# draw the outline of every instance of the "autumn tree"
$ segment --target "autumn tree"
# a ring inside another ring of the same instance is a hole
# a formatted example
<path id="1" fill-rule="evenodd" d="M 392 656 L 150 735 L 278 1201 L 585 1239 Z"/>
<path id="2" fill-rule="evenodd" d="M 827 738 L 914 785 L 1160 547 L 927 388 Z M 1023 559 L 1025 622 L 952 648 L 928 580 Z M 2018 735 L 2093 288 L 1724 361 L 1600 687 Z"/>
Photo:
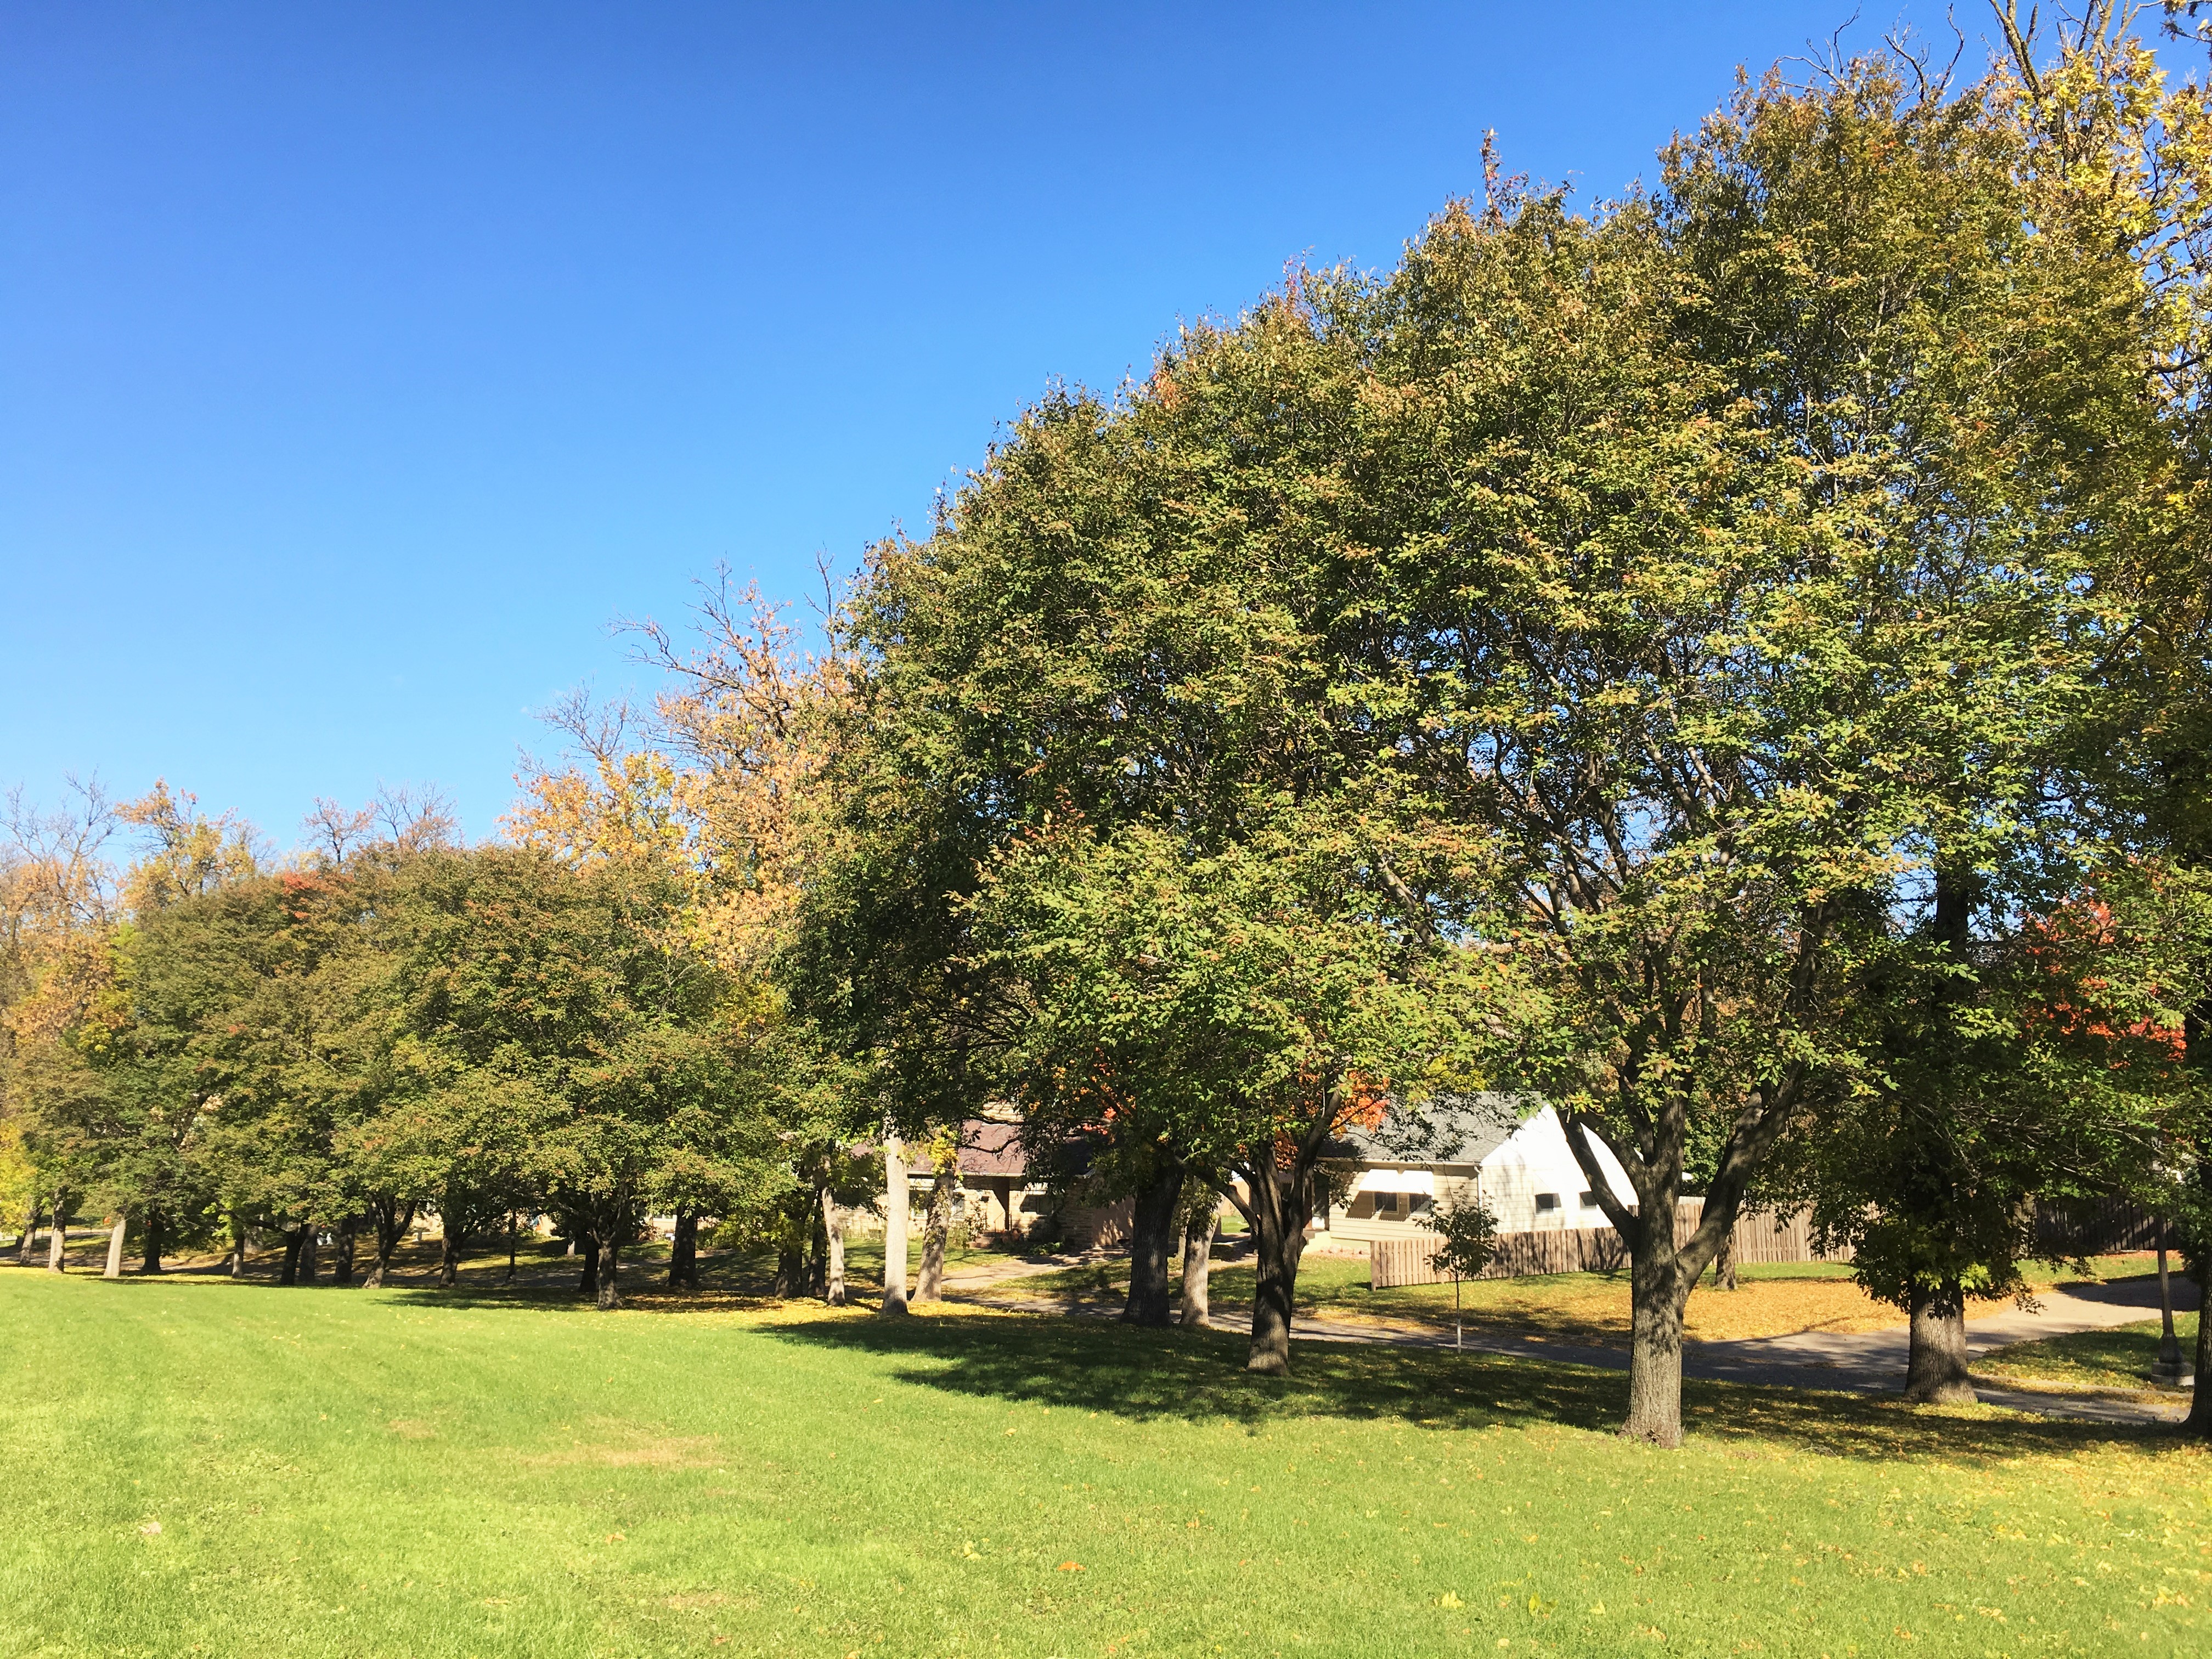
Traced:
<path id="1" fill-rule="evenodd" d="M 680 892 L 653 869 L 608 863 L 574 870 L 542 852 L 490 848 L 465 854 L 432 852 L 406 867 L 394 982 L 402 1030 L 393 1063 L 406 1073 L 401 1147 L 439 1172 L 438 1200 L 510 1207 L 526 1182 L 594 1241 L 597 1297 L 603 1309 L 618 1306 L 618 1261 L 671 1158 L 684 1151 L 695 1118 L 726 1111 L 734 1096 L 732 1031 L 720 1020 L 725 981 L 682 932 Z"/>
<path id="2" fill-rule="evenodd" d="M 2091 522 L 2104 533 L 2094 580 L 2133 621 L 2104 639 L 2098 694 L 2079 720 L 2079 764 L 2098 775 L 2111 820 L 2126 828 L 2146 868 L 2166 867 L 2192 887 L 2212 868 L 2212 680 L 2204 669 L 2212 634 L 2212 544 L 2207 542 L 2207 374 L 2212 326 L 2205 295 L 2212 264 L 2212 118 L 2204 70 L 2177 79 L 2134 31 L 2135 9 L 2096 3 L 2060 17 L 2039 35 L 2037 14 L 2005 3 L 1995 8 L 2008 50 L 2004 109 L 2020 131 L 2033 219 L 2130 263 L 2139 291 L 2113 318 L 2128 335 L 2112 346 L 2114 365 L 2135 376 L 2141 422 L 2106 432 L 2094 453 L 2098 496 Z M 2172 985 L 2189 1046 L 2191 1111 L 2166 1125 L 2159 1162 L 2161 1206 L 2176 1219 L 2199 1285 L 2212 1283 L 2212 1135 L 2205 1129 L 2208 1001 Z M 2200 1330 L 2191 1431 L 2212 1434 L 2212 1339 Z M 2164 6 L 2168 28 L 2181 40 L 2207 40 L 2202 6 L 2183 3 Z"/>
<path id="3" fill-rule="evenodd" d="M 1285 876 L 1276 939 L 1312 927 L 1403 983 L 1442 935 L 1403 878 L 1449 857 L 1397 811 L 1389 728 L 1375 719 L 1366 685 L 1389 644 L 1361 586 L 1379 520 L 1360 469 L 1372 459 L 1364 283 L 1304 272 L 1235 324 L 1190 328 L 1115 402 L 1061 392 L 1028 411 L 947 507 L 929 538 L 879 547 L 848 614 L 855 686 L 827 771 L 842 817 L 836 854 L 805 894 L 810 932 L 799 961 L 811 1007 L 851 1048 L 878 1056 L 887 1091 L 909 1123 L 952 1118 L 998 1095 L 1023 1100 L 1031 1159 L 1049 1162 L 1071 1133 L 1094 1143 L 1096 1167 L 1134 1200 L 1131 1317 L 1166 1323 L 1168 1261 L 1187 1174 L 1199 1167 L 1268 1212 L 1269 1286 L 1294 1278 L 1295 1237 L 1312 1209 L 1312 1158 L 1358 1091 L 1350 1080 L 1369 1045 L 1325 999 L 1293 1017 L 1296 1057 L 1230 1067 L 1246 1085 L 1206 1091 L 1230 1114 L 1196 1139 L 1173 1032 L 1080 1023 L 1113 1012 L 1068 975 L 1109 971 L 1091 945 L 1026 954 L 1011 928 L 1044 926 L 1047 887 L 1077 933 L 1106 923 L 1118 860 L 1146 874 L 1207 871 L 1229 884 L 1203 903 L 1255 903 L 1266 861 L 1315 838 L 1334 866 Z M 1275 993 L 1299 1004 L 1316 986 L 1293 975 Z M 1282 1362 L 1278 1330 L 1255 1353 L 1261 1370 Z M 1231 1158 L 1271 1173 L 1231 1182 Z"/>
<path id="4" fill-rule="evenodd" d="M 1128 1116 L 1121 1144 L 1142 1146 L 1174 1175 L 1167 1237 L 1184 1215 L 1182 1182 L 1194 1177 L 1242 1213 L 1255 1241 L 1256 1282 L 1249 1370 L 1284 1374 L 1305 1229 L 1330 1196 L 1326 1161 L 1347 1122 L 1376 1121 L 1391 1083 L 1411 1093 L 1468 1044 L 1455 1018 L 1495 1015 L 1507 1002 L 1483 955 L 1408 936 L 1347 877 L 1372 850 L 1319 812 L 1257 832 L 1212 855 L 1194 855 L 1159 830 L 1132 826 L 1107 840 L 1076 824 L 1027 837 L 992 867 L 973 905 L 978 927 L 1024 1015 L 1008 1072 L 1032 1123 L 1108 1125 Z M 1166 1303 L 1165 1252 L 1148 1267 Z"/>
<path id="5" fill-rule="evenodd" d="M 1496 946 L 1510 950 L 1551 1005 L 1511 1045 L 1510 1071 L 1561 1109 L 1570 1141 L 1634 1260 L 1631 1433 L 1668 1443 L 1679 1436 L 1680 1308 L 1780 1139 L 1850 1102 L 1896 1094 L 1881 1038 L 1856 1016 L 1874 984 L 1962 985 L 1975 942 L 2016 913 L 2049 914 L 2121 854 L 2072 750 L 2075 719 L 2098 684 L 2098 641 L 2136 614 L 2099 588 L 2087 436 L 2136 422 L 2134 369 L 2109 354 L 2136 293 L 2130 270 L 2090 238 L 2045 237 L 2022 181 L 2022 147 L 1995 80 L 1960 89 L 1894 56 L 1846 63 L 1810 88 L 1762 81 L 1668 152 L 1660 191 L 1583 217 L 1498 180 L 1486 210 L 1447 212 L 1393 276 L 1381 375 L 1394 390 L 1386 489 L 1400 517 L 1376 576 L 1406 635 L 1392 653 L 1406 708 L 1407 790 L 1422 811 L 1490 839 Z M 1678 1247 L 1672 1222 L 1693 1147 L 1709 1156 L 1702 1224 Z M 1600 1180 L 1599 1143 L 1627 1170 L 1635 1201 L 1619 1204 Z M 1914 1038 L 1924 1056 L 1948 1051 L 1939 1018 Z M 1956 1300 L 1937 1277 L 1916 1279 L 1923 1301 Z"/>
<path id="6" fill-rule="evenodd" d="M 27 1139 L 78 1193 L 130 1217 L 140 1231 L 145 1270 L 156 1271 L 170 1243 L 204 1236 L 216 1177 L 204 1153 L 208 1109 L 216 1098 L 200 1042 L 210 1019 L 248 994 L 254 974 L 246 962 L 264 928 L 240 914 L 235 895 L 255 884 L 252 833 L 234 819 L 207 820 L 191 801 L 158 785 L 149 797 L 109 810 L 88 791 L 83 814 L 34 820 L 17 807 L 18 841 L 40 841 L 49 918 L 64 923 L 38 992 L 17 1010 L 19 1035 L 28 1036 L 19 1072 Z M 99 852 L 113 828 L 140 826 L 147 848 L 112 888 Z"/>
<path id="7" fill-rule="evenodd" d="M 672 925 L 721 978 L 720 1014 L 734 1056 L 730 1096 L 689 1116 L 653 1183 L 657 1199 L 676 1215 L 679 1256 L 690 1257 L 702 1218 L 719 1216 L 729 1234 L 778 1244 L 780 1289 L 829 1282 L 830 1257 L 841 1259 L 851 1148 L 871 1132 L 874 1114 L 853 1087 L 853 1071 L 790 1000 L 784 975 L 799 890 L 816 859 L 822 822 L 812 790 L 825 712 L 840 696 L 842 670 L 835 654 L 809 653 L 787 616 L 750 588 L 734 592 L 725 578 L 702 588 L 690 631 L 680 635 L 651 621 L 634 625 L 641 658 L 665 675 L 663 687 L 647 709 L 569 697 L 550 716 L 569 744 L 567 763 L 526 774 L 524 799 L 509 821 L 518 838 L 578 870 L 625 870 L 671 894 Z"/>
<path id="8" fill-rule="evenodd" d="M 80 1085 L 69 1038 L 103 983 L 108 941 L 118 917 L 114 872 L 107 849 L 119 826 L 115 804 L 98 781 L 71 781 L 69 805 L 42 811 L 17 787 L 0 804 L 0 1127 L 7 1146 L 21 1227 L 19 1260 L 30 1265 L 40 1217 L 50 1216 L 58 1239 L 72 1201 L 71 1175 L 40 1126 L 38 1102 L 54 1087 Z"/>

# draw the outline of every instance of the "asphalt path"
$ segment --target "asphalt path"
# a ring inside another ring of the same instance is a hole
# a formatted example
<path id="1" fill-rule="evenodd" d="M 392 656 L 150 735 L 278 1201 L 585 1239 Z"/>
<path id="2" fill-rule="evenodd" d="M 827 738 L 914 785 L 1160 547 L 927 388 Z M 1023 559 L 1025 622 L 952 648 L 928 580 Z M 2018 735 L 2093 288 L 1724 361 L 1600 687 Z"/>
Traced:
<path id="1" fill-rule="evenodd" d="M 1757 1385 L 1881 1394 L 1902 1391 L 1909 1336 L 1903 1327 L 1864 1333 L 1810 1332 L 1770 1338 L 1684 1343 L 1684 1372 L 1687 1376 Z M 2013 1344 L 2139 1322 L 2157 1316 L 2157 1283 L 2147 1277 L 2101 1284 L 2081 1283 L 2039 1293 L 2033 1310 L 2018 1310 L 1967 1322 L 1969 1358 L 1975 1361 Z M 2093 1394 L 2055 1394 L 2008 1388 L 1977 1380 L 1977 1393 L 1982 1402 L 2044 1415 L 2134 1425 L 2179 1422 L 2187 1413 L 2187 1394 L 2175 1389 L 2169 1399 L 2141 1400 Z M 991 1304 L 1031 1311 L 1109 1317 L 1119 1315 L 1118 1301 L 1089 1297 L 1033 1297 L 997 1292 L 995 1286 L 1080 1263 L 1072 1258 L 990 1267 L 948 1277 L 949 1291 L 992 1291 Z M 1625 1348 L 1483 1331 L 1466 1334 L 1463 1347 L 1486 1352 L 1618 1370 L 1626 1370 L 1631 1358 Z M 1307 1318 L 1293 1325 L 1295 1340 L 1454 1348 L 1455 1336 L 1431 1325 Z M 2178 1311 L 2194 1308 L 2195 1288 L 2178 1274 L 2172 1281 Z M 1229 1327 L 1249 1321 L 1248 1310 L 1218 1308 L 1215 1323 Z"/>

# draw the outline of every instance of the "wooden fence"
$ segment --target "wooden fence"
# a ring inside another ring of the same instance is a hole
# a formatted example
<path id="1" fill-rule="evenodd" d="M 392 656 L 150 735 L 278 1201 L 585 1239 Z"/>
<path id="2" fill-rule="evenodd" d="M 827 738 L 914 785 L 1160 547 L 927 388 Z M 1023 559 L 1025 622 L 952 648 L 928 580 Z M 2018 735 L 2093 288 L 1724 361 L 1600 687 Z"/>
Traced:
<path id="1" fill-rule="evenodd" d="M 2166 1222 L 2125 1199 L 2110 1199 L 2079 1205 L 2054 1205 L 2040 1208 L 2036 1218 L 2037 1243 L 2057 1255 L 2086 1255 L 2154 1250 L 2163 1245 L 2172 1249 L 2177 1242 Z"/>
<path id="2" fill-rule="evenodd" d="M 1498 1235 L 1497 1253 L 1479 1278 L 1490 1279 L 1564 1273 L 1620 1270 L 1629 1265 L 1626 1249 L 1617 1231 L 1607 1228 L 1509 1233 Z M 1825 1255 L 1813 1249 L 1808 1213 L 1784 1218 L 1766 1212 L 1740 1215 L 1731 1238 L 1739 1263 L 1780 1263 L 1850 1259 L 1848 1250 Z M 1375 1288 L 1447 1282 L 1451 1275 L 1436 1270 L 1429 1261 L 1437 1243 L 1426 1237 L 1370 1241 L 1370 1280 Z M 1686 1240 L 1702 1219 L 1702 1200 L 1690 1199 L 1679 1203 L 1676 1222 L 1677 1240 Z"/>

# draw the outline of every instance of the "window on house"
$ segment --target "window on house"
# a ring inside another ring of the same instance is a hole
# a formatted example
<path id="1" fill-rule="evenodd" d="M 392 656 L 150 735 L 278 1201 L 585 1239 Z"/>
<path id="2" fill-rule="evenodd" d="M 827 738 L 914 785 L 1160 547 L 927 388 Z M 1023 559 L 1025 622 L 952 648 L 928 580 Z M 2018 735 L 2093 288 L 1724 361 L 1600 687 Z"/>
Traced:
<path id="1" fill-rule="evenodd" d="M 1378 1215 L 1394 1213 L 1397 1211 L 1399 1194 L 1394 1192 L 1379 1192 L 1374 1194 L 1374 1212 Z"/>
<path id="2" fill-rule="evenodd" d="M 1579 1195 L 1579 1206 L 1583 1209 L 1595 1209 L 1599 1207 L 1598 1199 L 1593 1191 L 1583 1191 Z"/>
<path id="3" fill-rule="evenodd" d="M 1535 1198 L 1536 1209 L 1540 1212 L 1556 1211 L 1561 1207 L 1561 1199 L 1559 1194 L 1555 1193 L 1539 1193 Z"/>
<path id="4" fill-rule="evenodd" d="M 1433 1200 L 1431 1196 L 1425 1194 L 1413 1194 L 1409 1200 L 1409 1213 L 1418 1216 L 1428 1213 L 1432 1210 Z"/>

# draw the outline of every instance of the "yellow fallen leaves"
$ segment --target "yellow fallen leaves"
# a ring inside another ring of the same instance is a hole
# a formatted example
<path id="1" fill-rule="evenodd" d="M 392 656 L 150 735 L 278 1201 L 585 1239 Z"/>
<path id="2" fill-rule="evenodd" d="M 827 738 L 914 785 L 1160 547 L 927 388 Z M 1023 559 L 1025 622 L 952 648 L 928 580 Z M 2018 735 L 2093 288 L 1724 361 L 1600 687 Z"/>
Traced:
<path id="1" fill-rule="evenodd" d="M 1871 1299 L 1849 1279 L 1744 1279 L 1735 1292 L 1717 1291 L 1707 1285 L 1692 1294 L 1685 1311 L 1685 1334 L 1694 1340 L 1733 1340 L 1819 1331 L 1849 1333 L 1894 1328 L 1905 1322 L 1899 1310 Z M 1580 1284 L 1557 1278 L 1526 1284 L 1502 1280 L 1471 1286 L 1464 1322 L 1468 1328 L 1611 1346 L 1625 1345 L 1630 1328 L 1630 1294 L 1625 1278 L 1592 1275 Z M 1368 1311 L 1390 1319 L 1417 1310 L 1395 1308 L 1380 1298 Z M 1970 1317 L 2009 1309 L 2008 1300 L 1973 1304 Z M 1439 1316 L 1435 1307 L 1422 1306 L 1418 1316 L 1432 1322 Z M 1327 1316 L 1345 1316 L 1331 1307 Z"/>

